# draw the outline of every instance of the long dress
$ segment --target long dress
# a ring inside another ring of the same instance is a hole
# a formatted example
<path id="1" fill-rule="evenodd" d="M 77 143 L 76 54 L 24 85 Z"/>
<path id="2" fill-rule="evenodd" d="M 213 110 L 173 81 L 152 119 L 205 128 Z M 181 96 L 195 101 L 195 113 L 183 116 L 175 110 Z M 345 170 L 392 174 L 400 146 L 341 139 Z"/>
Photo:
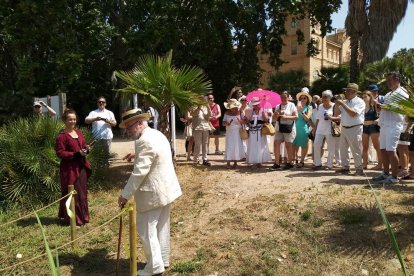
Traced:
<path id="1" fill-rule="evenodd" d="M 224 121 L 228 122 L 232 121 L 230 125 L 226 126 L 225 149 L 225 154 L 224 159 L 228 161 L 237 161 L 245 158 L 245 153 L 243 145 L 243 142 L 240 137 L 240 132 L 241 126 L 240 119 L 240 115 L 231 116 L 233 115 L 224 114 L 223 122 Z"/>
<path id="2" fill-rule="evenodd" d="M 257 115 L 252 109 L 251 112 L 251 116 L 249 119 L 249 137 L 247 145 L 247 163 L 252 164 L 260 164 L 264 162 L 267 162 L 272 160 L 269 149 L 267 141 L 266 135 L 262 135 L 261 132 L 263 121 L 263 109 L 260 109 Z"/>
<path id="3" fill-rule="evenodd" d="M 298 115 L 298 119 L 296 121 L 296 136 L 293 142 L 293 145 L 297 147 L 304 147 L 307 145 L 308 141 L 309 131 L 309 127 L 302 114 L 303 113 L 299 113 Z M 309 106 L 305 106 L 304 108 L 303 106 L 303 112 L 307 113 L 309 110 Z"/>
<path id="4" fill-rule="evenodd" d="M 75 153 L 85 148 L 86 144 L 84 137 L 81 131 L 77 130 L 76 131 L 78 138 L 74 138 L 68 133 L 62 130 L 58 135 L 56 139 L 56 146 L 55 148 L 57 156 L 61 159 L 60 168 L 60 180 L 62 197 L 68 194 L 68 185 L 74 184 L 76 192 L 75 199 L 76 225 L 82 225 L 89 222 L 89 217 L 87 195 L 87 181 L 91 173 L 91 166 L 89 162 L 85 157 L 79 156 Z M 68 224 L 71 220 L 67 214 L 65 203 L 68 198 L 64 198 L 60 203 L 58 217 L 62 219 Z"/>

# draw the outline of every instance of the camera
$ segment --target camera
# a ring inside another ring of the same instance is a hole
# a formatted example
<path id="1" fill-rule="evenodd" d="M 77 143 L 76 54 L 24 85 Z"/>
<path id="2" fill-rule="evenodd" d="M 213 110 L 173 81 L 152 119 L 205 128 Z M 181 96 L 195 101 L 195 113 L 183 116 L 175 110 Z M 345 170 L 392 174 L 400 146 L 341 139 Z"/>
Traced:
<path id="1" fill-rule="evenodd" d="M 341 96 L 339 95 L 334 95 L 332 99 L 333 103 L 334 102 L 337 100 L 341 100 Z"/>

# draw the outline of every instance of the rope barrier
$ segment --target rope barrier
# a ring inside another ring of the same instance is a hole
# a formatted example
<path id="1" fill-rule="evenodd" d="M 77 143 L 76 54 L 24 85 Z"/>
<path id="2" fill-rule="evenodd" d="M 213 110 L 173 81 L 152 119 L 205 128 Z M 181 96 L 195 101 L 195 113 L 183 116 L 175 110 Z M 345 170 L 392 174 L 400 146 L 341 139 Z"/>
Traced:
<path id="1" fill-rule="evenodd" d="M 39 212 L 53 205 L 63 199 L 71 195 L 71 194 L 75 194 L 75 192 L 71 192 L 66 195 L 47 205 L 37 210 L 32 211 L 32 212 L 25 215 L 14 220 L 7 222 L 3 224 L 0 224 L 0 228 L 4 226 L 8 225 L 21 220 L 25 218 L 29 217 L 35 213 L 35 212 Z"/>
<path id="2" fill-rule="evenodd" d="M 49 250 L 52 252 L 61 249 L 85 237 L 99 229 L 100 229 L 108 224 L 120 216 L 124 213 L 130 209 L 128 208 L 124 208 L 123 210 L 116 215 L 97 227 L 92 229 L 81 236 L 72 241 L 70 241 L 54 249 Z M 47 255 L 47 251 L 45 253 L 24 261 L 10 266 L 2 269 L 0 269 L 0 273 L 6 271 L 26 263 L 31 262 Z"/>

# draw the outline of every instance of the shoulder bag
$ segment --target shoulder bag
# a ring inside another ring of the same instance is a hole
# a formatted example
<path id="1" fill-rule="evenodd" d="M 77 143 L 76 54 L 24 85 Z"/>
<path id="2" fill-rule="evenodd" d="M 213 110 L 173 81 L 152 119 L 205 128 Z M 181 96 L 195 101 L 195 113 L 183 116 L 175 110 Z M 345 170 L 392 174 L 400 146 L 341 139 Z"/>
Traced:
<path id="1" fill-rule="evenodd" d="M 337 123 L 333 121 L 331 121 L 331 133 L 333 137 L 340 137 L 341 133 L 341 127 L 340 123 Z"/>
<path id="2" fill-rule="evenodd" d="M 261 130 L 261 134 L 263 135 L 267 135 L 274 136 L 275 134 L 275 129 L 271 123 L 264 123 Z"/>
<path id="3" fill-rule="evenodd" d="M 291 133 L 293 128 L 294 122 L 293 120 L 292 124 L 282 124 L 279 116 L 278 120 L 279 126 L 279 132 L 282 133 Z M 281 105 L 280 103 L 279 110 L 281 110 Z"/>

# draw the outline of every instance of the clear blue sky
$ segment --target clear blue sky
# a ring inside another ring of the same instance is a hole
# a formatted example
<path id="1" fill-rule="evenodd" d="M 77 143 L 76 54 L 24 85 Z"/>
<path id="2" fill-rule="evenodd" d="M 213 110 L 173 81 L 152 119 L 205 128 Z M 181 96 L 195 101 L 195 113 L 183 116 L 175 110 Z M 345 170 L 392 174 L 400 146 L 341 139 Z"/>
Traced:
<path id="1" fill-rule="evenodd" d="M 414 4 L 409 1 L 406 14 L 402 21 L 399 25 L 395 34 L 389 46 L 387 56 L 391 56 L 401 48 L 414 48 Z M 347 15 L 348 7 L 348 1 L 344 0 L 339 12 L 332 15 L 333 25 L 334 28 L 344 28 L 345 20 Z"/>

